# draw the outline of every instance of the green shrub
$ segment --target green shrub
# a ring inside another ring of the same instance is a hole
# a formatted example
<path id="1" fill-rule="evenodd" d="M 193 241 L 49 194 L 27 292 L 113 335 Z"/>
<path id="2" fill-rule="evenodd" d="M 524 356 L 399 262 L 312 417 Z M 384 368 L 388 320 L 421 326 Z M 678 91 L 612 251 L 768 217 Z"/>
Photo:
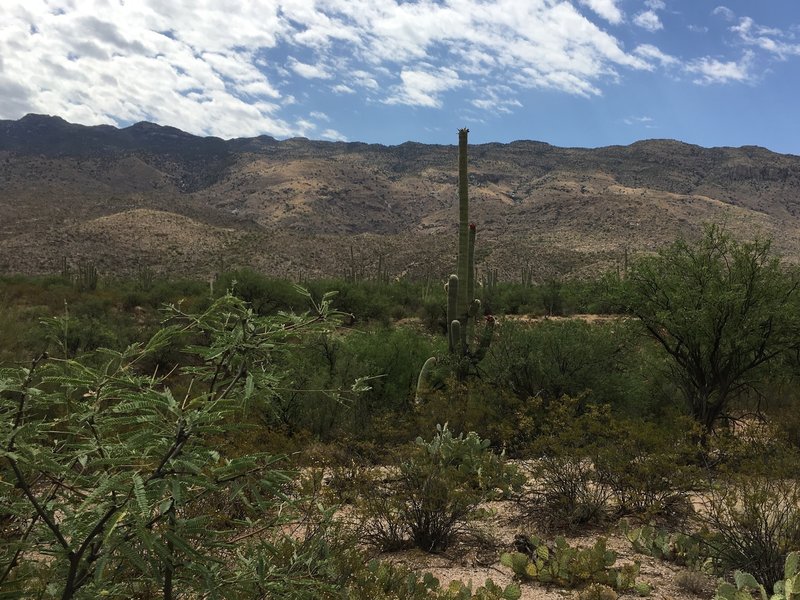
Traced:
<path id="1" fill-rule="evenodd" d="M 275 358 L 298 338 L 326 326 L 330 314 L 327 300 L 310 315 L 259 318 L 238 299 L 225 295 L 204 312 L 193 316 L 174 310 L 171 323 L 145 343 L 131 345 L 123 351 L 102 350 L 89 357 L 53 360 L 42 354 L 30 368 L 0 369 L 0 413 L 8 416 L 0 422 L 0 445 L 5 468 L 0 479 L 4 508 L 11 517 L 2 527 L 9 537 L 2 546 L 4 566 L 0 574 L 0 586 L 27 598 L 60 595 L 63 599 L 104 597 L 145 598 L 157 593 L 171 599 L 176 588 L 189 595 L 215 595 L 224 589 L 250 585 L 253 572 L 236 556 L 228 529 L 232 521 L 244 522 L 254 530 L 275 531 L 275 525 L 293 515 L 284 493 L 291 476 L 276 466 L 277 459 L 262 454 L 226 455 L 215 441 L 237 429 L 244 406 L 268 395 L 281 370 Z M 181 369 L 165 375 L 138 372 L 141 360 L 186 334 L 197 343 L 183 348 L 193 359 Z M 277 577 L 293 576 L 289 591 L 315 585 L 315 576 L 295 567 Z M 221 505 L 237 511 L 222 520 L 216 512 Z M 293 551 L 291 556 L 303 561 L 303 552 Z M 269 579 L 274 570 L 258 574 Z M 242 559 L 257 556 L 246 551 Z"/>
<path id="2" fill-rule="evenodd" d="M 364 506 L 373 538 L 384 545 L 391 546 L 406 538 L 419 548 L 427 552 L 440 552 L 448 547 L 456 534 L 466 526 L 469 519 L 479 516 L 479 505 L 519 487 L 522 481 L 515 469 L 505 464 L 503 457 L 490 452 L 488 440 L 482 440 L 476 433 L 454 436 L 446 425 L 437 427 L 437 433 L 429 443 L 418 438 L 406 458 L 402 460 L 396 474 L 372 495 L 374 501 Z"/>
<path id="3" fill-rule="evenodd" d="M 678 427 L 667 429 L 662 425 L 625 419 L 617 419 L 609 428 L 614 440 L 592 452 L 592 458 L 599 481 L 611 491 L 618 514 L 634 514 L 643 518 L 663 517 L 682 518 L 692 510 L 688 495 L 696 489 L 700 471 L 692 464 L 696 454 L 696 448 L 690 444 L 689 436 L 680 432 Z"/>
<path id="4" fill-rule="evenodd" d="M 629 373 L 627 364 L 629 343 L 628 328 L 624 323 L 592 324 L 577 320 L 551 320 L 529 324 L 523 324 L 505 321 L 501 325 L 483 366 L 490 382 L 500 388 L 510 390 L 523 400 L 538 396 L 546 403 L 552 402 L 565 395 L 572 396 L 586 395 L 589 401 L 619 405 L 635 404 L 631 398 L 640 395 L 635 374 Z"/>
<path id="5" fill-rule="evenodd" d="M 528 504 L 530 514 L 538 518 L 543 526 L 548 529 L 572 529 L 578 526 L 600 524 L 607 518 L 609 511 L 608 501 L 611 495 L 610 491 L 605 485 L 596 482 L 596 472 L 590 461 L 580 456 L 545 456 L 535 461 L 531 467 L 531 479 L 536 482 L 534 497 Z"/>
<path id="6" fill-rule="evenodd" d="M 785 562 L 789 553 L 800 548 L 800 483 L 796 480 L 769 477 L 739 476 L 726 483 L 719 484 L 710 491 L 705 500 L 705 510 L 699 514 L 698 519 L 711 530 L 711 535 L 706 541 L 709 553 L 722 573 L 737 569 L 746 570 L 765 588 L 772 589 L 775 583 L 783 579 Z"/>
<path id="7" fill-rule="evenodd" d="M 248 268 L 224 273 L 218 277 L 215 283 L 215 291 L 223 294 L 229 291 L 237 297 L 249 303 L 256 312 L 261 315 L 275 314 L 279 311 L 295 311 L 304 307 L 306 303 L 304 296 L 298 290 L 294 284 L 285 280 L 269 278 Z"/>
<path id="8" fill-rule="evenodd" d="M 348 587 L 348 598 L 355 600 L 372 600 L 377 599 L 404 600 L 519 600 L 522 590 L 514 583 L 503 588 L 488 578 L 483 585 L 473 590 L 472 585 L 458 581 L 454 581 L 444 588 L 440 587 L 439 580 L 429 573 L 420 575 L 403 566 L 376 561 L 371 561 L 367 566 L 356 573 L 352 583 Z"/>

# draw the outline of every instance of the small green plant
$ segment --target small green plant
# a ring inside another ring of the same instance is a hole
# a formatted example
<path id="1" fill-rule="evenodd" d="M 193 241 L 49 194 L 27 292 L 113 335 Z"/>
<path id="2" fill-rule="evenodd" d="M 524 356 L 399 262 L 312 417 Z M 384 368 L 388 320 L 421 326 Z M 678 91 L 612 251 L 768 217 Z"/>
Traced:
<path id="1" fill-rule="evenodd" d="M 615 552 L 607 549 L 605 538 L 600 537 L 592 547 L 582 549 L 570 546 L 563 537 L 557 537 L 552 544 L 548 544 L 538 537 L 532 536 L 527 539 L 526 547 L 530 548 L 530 553 L 506 553 L 501 556 L 501 564 L 511 568 L 518 579 L 575 588 L 581 587 L 591 584 L 602 584 L 621 591 L 634 590 L 639 572 L 639 563 L 631 563 L 615 568 L 617 556 Z"/>
<path id="2" fill-rule="evenodd" d="M 518 600 L 522 594 L 519 586 L 513 583 L 503 588 L 488 578 L 483 585 L 473 590 L 472 583 L 465 584 L 460 581 L 454 581 L 442 588 L 438 579 L 429 573 L 419 574 L 404 566 L 373 560 L 364 568 L 356 569 L 347 590 L 347 597 L 353 600 L 372 600 L 376 599 L 399 600 Z"/>
<path id="3" fill-rule="evenodd" d="M 133 344 L 121 352 L 104 349 L 72 359 L 58 359 L 42 354 L 27 368 L 0 369 L 0 448 L 3 513 L 12 516 L 4 527 L 7 538 L 0 548 L 0 588 L 24 597 L 96 598 L 105 596 L 172 599 L 178 594 L 217 596 L 221 588 L 247 587 L 256 564 L 234 560 L 235 550 L 250 547 L 250 543 L 232 544 L 229 529 L 233 520 L 267 532 L 288 515 L 293 504 L 284 494 L 291 475 L 277 467 L 277 458 L 262 454 L 229 454 L 213 440 L 233 434 L 248 403 L 269 400 L 269 391 L 282 376 L 277 357 L 300 337 L 329 326 L 329 297 L 310 314 L 259 318 L 241 301 L 225 295 L 200 314 L 187 314 L 174 307 L 169 312 L 170 323 L 143 344 Z M 191 364 L 160 374 L 138 370 L 148 357 L 179 340 Z M 239 557 L 272 565 L 270 545 L 262 544 Z M 259 572 L 265 586 L 281 587 L 287 573 L 275 571 Z M 235 504 L 243 512 L 222 519 L 214 507 Z M 315 582 L 301 577 L 296 586 L 314 588 Z M 288 556 L 303 556 L 302 549 L 295 547 Z"/>
<path id="4" fill-rule="evenodd" d="M 364 501 L 362 509 L 366 514 L 368 528 L 374 540 L 384 547 L 396 547 L 408 538 L 416 547 L 428 552 L 439 552 L 447 548 L 456 534 L 464 528 L 470 518 L 480 517 L 479 505 L 520 487 L 522 479 L 514 468 L 506 464 L 504 458 L 489 450 L 489 441 L 482 439 L 473 432 L 456 436 L 445 426 L 437 426 L 437 434 L 428 442 L 418 438 L 406 459 L 401 462 L 396 476 Z"/>

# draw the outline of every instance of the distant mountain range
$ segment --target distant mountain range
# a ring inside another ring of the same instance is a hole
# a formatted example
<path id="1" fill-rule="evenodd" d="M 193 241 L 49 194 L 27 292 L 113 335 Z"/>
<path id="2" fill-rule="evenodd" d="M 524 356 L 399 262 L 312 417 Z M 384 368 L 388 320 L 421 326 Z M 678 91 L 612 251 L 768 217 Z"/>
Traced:
<path id="1" fill-rule="evenodd" d="M 442 277 L 453 269 L 456 240 L 457 147 L 408 142 L 397 146 L 290 139 L 281 142 L 267 136 L 228 140 L 198 137 L 170 127 L 143 122 L 124 128 L 74 125 L 54 116 L 28 115 L 17 121 L 0 121 L 0 272 L 56 273 L 64 256 L 71 265 L 91 260 L 104 275 L 132 273 L 144 267 L 160 272 L 209 276 L 222 269 L 248 265 L 266 273 L 296 278 L 343 275 L 352 270 L 372 278 L 381 257 L 391 276 Z M 478 268 L 498 268 L 503 279 L 518 279 L 523 268 L 532 268 L 537 279 L 593 273 L 619 265 L 627 247 L 631 254 L 652 251 L 680 236 L 696 237 L 705 222 L 720 222 L 740 237 L 772 237 L 777 250 L 793 261 L 800 260 L 800 156 L 776 154 L 760 147 L 705 148 L 669 140 L 651 140 L 596 149 L 560 148 L 532 141 L 470 145 L 471 214 L 478 227 Z"/>

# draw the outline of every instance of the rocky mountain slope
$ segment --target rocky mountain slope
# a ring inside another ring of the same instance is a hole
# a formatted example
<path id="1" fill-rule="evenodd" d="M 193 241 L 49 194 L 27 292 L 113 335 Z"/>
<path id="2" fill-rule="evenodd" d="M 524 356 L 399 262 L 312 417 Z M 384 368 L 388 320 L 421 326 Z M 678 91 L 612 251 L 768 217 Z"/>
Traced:
<path id="1" fill-rule="evenodd" d="M 57 272 L 63 256 L 72 264 L 86 259 L 95 263 L 102 274 L 129 273 L 145 266 L 160 272 L 207 275 L 224 268 L 247 264 L 270 274 L 294 277 L 342 275 L 352 268 L 373 275 L 381 255 L 392 276 L 445 276 L 455 259 L 457 147 L 408 143 L 395 146 L 310 141 L 301 137 L 280 142 L 268 137 L 228 140 L 197 137 L 172 128 L 142 122 L 124 129 L 73 125 L 53 116 L 29 115 L 17 121 L 0 121 L 0 272 Z M 627 247 L 631 253 L 651 251 L 679 236 L 696 237 L 705 222 L 721 222 L 740 237 L 772 237 L 778 250 L 792 260 L 800 260 L 800 158 L 755 147 L 709 149 L 668 140 L 652 140 L 596 149 L 560 148 L 532 141 L 470 146 L 472 215 L 479 228 L 478 265 L 499 269 L 506 280 L 518 277 L 523 267 L 532 268 L 538 279 L 595 272 L 618 265 Z"/>

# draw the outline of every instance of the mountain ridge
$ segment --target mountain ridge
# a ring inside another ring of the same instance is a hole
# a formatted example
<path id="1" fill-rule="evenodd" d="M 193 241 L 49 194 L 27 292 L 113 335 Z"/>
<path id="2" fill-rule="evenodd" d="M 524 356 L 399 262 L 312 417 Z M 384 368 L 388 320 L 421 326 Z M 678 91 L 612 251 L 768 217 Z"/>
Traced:
<path id="1" fill-rule="evenodd" d="M 16 121 L 0 121 L 0 271 L 53 272 L 63 255 L 70 261 L 92 260 L 106 273 L 127 273 L 142 267 L 206 275 L 233 265 L 248 265 L 277 276 L 336 276 L 350 271 L 351 251 L 367 273 L 377 265 L 380 253 L 394 276 L 443 276 L 452 268 L 457 146 L 409 142 L 393 145 L 257 137 L 226 140 L 196 136 L 175 128 L 142 122 L 126 127 L 74 125 L 58 117 L 28 115 Z M 480 268 L 499 268 L 505 278 L 515 278 L 522 268 L 533 268 L 538 278 L 581 275 L 615 267 L 627 250 L 649 253 L 680 235 L 695 237 L 707 221 L 721 222 L 739 237 L 771 237 L 779 251 L 795 262 L 800 258 L 800 157 L 775 153 L 757 146 L 707 148 L 675 140 L 658 139 L 598 148 L 562 148 L 534 140 L 470 145 L 471 211 L 479 228 Z M 184 235 L 185 219 L 208 228 L 215 242 L 193 225 L 194 237 Z M 168 252 L 163 242 L 171 227 L 180 244 Z M 136 244 L 123 244 L 125 231 L 138 240 Z M 181 217 L 158 221 L 169 212 Z"/>

